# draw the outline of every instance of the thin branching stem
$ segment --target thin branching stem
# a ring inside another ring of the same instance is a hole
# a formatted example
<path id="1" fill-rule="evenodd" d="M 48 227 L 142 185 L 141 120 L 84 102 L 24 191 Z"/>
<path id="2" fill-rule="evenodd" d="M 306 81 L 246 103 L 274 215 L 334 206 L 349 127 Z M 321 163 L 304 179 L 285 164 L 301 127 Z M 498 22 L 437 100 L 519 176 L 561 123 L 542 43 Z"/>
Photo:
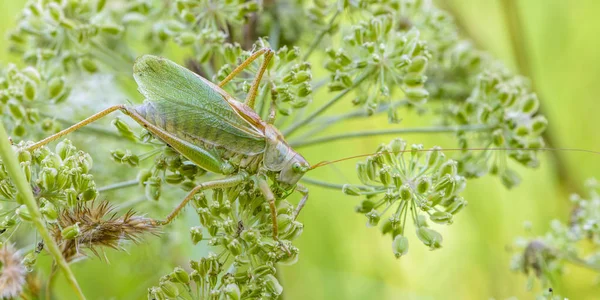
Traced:
<path id="1" fill-rule="evenodd" d="M 283 130 L 284 136 L 289 136 L 301 127 L 310 122 L 323 113 L 347 94 L 359 85 L 366 79 L 374 73 L 376 69 L 373 69 L 364 73 L 358 78 L 354 81 L 353 85 L 342 91 L 329 101 L 310 114 L 309 116 L 302 120 L 289 126 L 284 132 Z"/>
<path id="2" fill-rule="evenodd" d="M 97 190 L 99 193 L 108 191 L 120 189 L 134 186 L 138 184 L 140 182 L 136 179 L 133 180 L 125 181 L 112 184 L 98 188 Z"/>
<path id="3" fill-rule="evenodd" d="M 32 221 L 43 239 L 46 247 L 59 267 L 64 273 L 67 280 L 73 289 L 79 299 L 86 299 L 74 275 L 62 254 L 60 249 L 51 236 L 46 226 L 43 218 L 40 212 L 30 186 L 20 166 L 18 159 L 11 146 L 10 141 L 3 124 L 0 121 L 0 155 L 8 173 L 12 179 L 23 202 L 28 209 L 32 217 Z"/>
<path id="4" fill-rule="evenodd" d="M 346 133 L 317 138 L 306 140 L 301 140 L 291 141 L 290 145 L 295 148 L 304 147 L 341 140 L 362 137 L 369 137 L 385 135 L 412 134 L 410 133 L 448 133 L 462 131 L 488 131 L 494 128 L 486 125 L 466 125 L 464 126 L 440 126 L 416 128 L 401 128 L 378 130 L 362 131 Z"/>
<path id="5" fill-rule="evenodd" d="M 322 30 L 315 38 L 311 44 L 309 49 L 305 54 L 303 57 L 303 60 L 306 61 L 314 51 L 317 47 L 323 38 L 331 29 L 332 28 L 335 21 L 341 12 L 340 10 L 336 10 L 335 14 L 333 15 L 328 24 L 327 27 Z"/>

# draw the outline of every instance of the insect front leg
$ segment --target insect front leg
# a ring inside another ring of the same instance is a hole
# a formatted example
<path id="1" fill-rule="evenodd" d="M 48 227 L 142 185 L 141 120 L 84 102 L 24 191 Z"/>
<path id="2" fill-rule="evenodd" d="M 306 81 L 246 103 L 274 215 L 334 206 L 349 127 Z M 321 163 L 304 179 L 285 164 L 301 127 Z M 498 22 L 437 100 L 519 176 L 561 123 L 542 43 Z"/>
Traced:
<path id="1" fill-rule="evenodd" d="M 299 183 L 298 182 L 296 190 L 303 195 L 302 199 L 301 199 L 296 208 L 293 214 L 293 220 L 296 220 L 300 212 L 305 205 L 308 199 L 309 195 L 309 191 L 307 187 Z"/>
<path id="2" fill-rule="evenodd" d="M 187 196 L 183 200 L 166 218 L 164 221 L 157 221 L 161 225 L 166 225 L 172 222 L 172 221 L 197 193 L 205 190 L 212 189 L 225 188 L 232 187 L 241 183 L 247 179 L 247 173 L 241 173 L 234 175 L 216 180 L 201 183 L 189 192 Z"/>
<path id="3" fill-rule="evenodd" d="M 254 53 L 237 67 L 222 81 L 218 85 L 222 87 L 243 71 L 246 68 L 255 60 L 259 57 L 264 54 L 265 58 L 259 69 L 258 73 L 254 79 L 245 101 L 245 102 L 249 107 L 254 109 L 255 100 L 258 93 L 258 89 L 261 80 L 267 68 L 270 61 L 274 54 L 273 50 L 269 48 L 264 48 L 259 50 Z"/>

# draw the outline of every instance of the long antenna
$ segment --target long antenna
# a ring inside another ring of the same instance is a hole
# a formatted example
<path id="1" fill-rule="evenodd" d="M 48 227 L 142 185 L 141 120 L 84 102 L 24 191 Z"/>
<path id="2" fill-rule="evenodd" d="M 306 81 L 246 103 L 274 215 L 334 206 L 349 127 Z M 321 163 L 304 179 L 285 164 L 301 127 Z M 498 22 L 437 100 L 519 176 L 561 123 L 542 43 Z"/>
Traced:
<path id="1" fill-rule="evenodd" d="M 534 148 L 512 148 L 508 147 L 490 148 L 480 148 L 470 148 L 466 149 L 458 148 L 442 148 L 420 149 L 406 149 L 398 152 L 403 153 L 417 151 L 415 152 L 450 151 L 463 151 L 467 150 L 480 151 L 548 151 L 557 151 L 574 152 L 587 153 L 591 154 L 600 155 L 600 151 L 591 150 L 574 148 L 552 148 L 548 147 Z M 310 167 L 309 170 L 313 170 L 320 167 L 344 161 L 352 159 L 364 157 L 381 154 L 387 151 L 381 151 L 379 152 L 366 154 L 356 155 L 348 157 L 330 161 L 322 161 Z"/>

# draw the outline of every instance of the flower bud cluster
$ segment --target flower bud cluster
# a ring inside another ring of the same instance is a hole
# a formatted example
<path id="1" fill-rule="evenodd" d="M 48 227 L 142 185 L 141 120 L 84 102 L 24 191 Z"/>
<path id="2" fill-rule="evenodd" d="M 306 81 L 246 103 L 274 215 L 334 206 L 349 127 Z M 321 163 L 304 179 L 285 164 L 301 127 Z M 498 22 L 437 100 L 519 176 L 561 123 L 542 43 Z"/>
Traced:
<path id="1" fill-rule="evenodd" d="M 246 1 L 242 0 L 224 1 L 189 0 L 170 1 L 164 9 L 169 11 L 170 17 L 156 22 L 152 29 L 152 38 L 158 47 L 164 47 L 166 41 L 171 40 L 182 46 L 191 46 L 198 50 L 197 58 L 201 63 L 205 62 L 212 56 L 212 52 L 219 51 L 221 45 L 227 42 L 228 38 L 241 35 L 242 25 L 249 21 L 248 15 L 261 9 L 260 1 Z"/>
<path id="2" fill-rule="evenodd" d="M 584 198 L 575 194 L 570 197 L 574 206 L 569 223 L 553 220 L 548 231 L 543 236 L 525 237 L 520 237 L 515 240 L 514 245 L 515 254 L 512 259 L 511 270 L 522 272 L 529 277 L 529 287 L 537 277 L 540 281 L 543 288 L 551 287 L 552 277 L 562 275 L 569 262 L 595 270 L 600 269 L 600 184 L 594 179 L 590 179 L 585 183 L 588 190 L 588 197 Z"/>
<path id="3" fill-rule="evenodd" d="M 536 149 L 544 146 L 542 135 L 547 126 L 547 120 L 544 116 L 537 114 L 539 106 L 539 101 L 536 95 L 532 93 L 526 80 L 521 77 L 515 77 L 504 71 L 493 72 L 489 71 L 480 74 L 477 79 L 475 87 L 468 98 L 463 102 L 453 107 L 452 115 L 455 123 L 462 125 L 470 124 L 490 127 L 489 131 L 480 134 L 475 146 L 469 143 L 471 137 L 462 132 L 458 133 L 460 146 L 466 149 L 470 147 L 476 147 L 481 144 L 493 148 L 517 148 Z M 460 158 L 461 166 L 461 173 L 469 177 L 482 175 L 488 172 L 499 175 L 505 185 L 511 187 L 518 184 L 519 180 L 515 172 L 505 166 L 505 155 L 527 167 L 537 167 L 539 163 L 536 151 L 518 150 L 509 150 L 507 151 L 493 151 L 487 155 L 482 155 L 467 153 Z"/>
<path id="4" fill-rule="evenodd" d="M 298 47 L 289 48 L 284 46 L 276 51 L 273 56 L 259 88 L 259 94 L 256 101 L 258 107 L 268 108 L 273 102 L 278 113 L 284 116 L 288 116 L 296 109 L 305 108 L 312 100 L 312 76 L 310 64 L 302 60 Z M 243 51 L 239 45 L 225 44 L 223 55 L 227 63 L 217 72 L 215 81 L 221 81 L 243 61 L 253 53 L 253 51 Z M 254 78 L 258 72 L 263 59 L 259 60 L 245 70 L 243 75 L 232 80 L 234 94 L 240 99 L 246 95 Z M 259 40 L 255 45 L 254 50 L 270 46 L 265 40 Z"/>
<path id="5" fill-rule="evenodd" d="M 18 23 L 18 27 L 9 34 L 12 52 L 22 55 L 26 62 L 33 65 L 52 60 L 63 67 L 66 71 L 74 67 L 92 73 L 97 72 L 99 68 L 98 61 L 111 60 L 115 54 L 110 53 L 102 45 L 118 43 L 126 30 L 127 16 L 132 13 L 138 13 L 139 4 L 147 1 L 132 1 L 127 5 L 128 9 L 111 11 L 106 0 L 92 1 L 75 0 L 69 1 L 38 1 L 30 0 L 26 4 Z M 114 22 L 120 18 L 120 22 Z"/>
<path id="6" fill-rule="evenodd" d="M 69 140 L 64 140 L 58 144 L 53 152 L 46 146 L 30 152 L 24 148 L 31 143 L 19 143 L 16 147 L 20 164 L 28 181 L 30 182 L 34 195 L 40 204 L 40 210 L 47 222 L 55 222 L 58 217 L 60 210 L 66 207 L 75 207 L 78 203 L 94 200 L 98 194 L 93 176 L 89 173 L 93 163 L 90 155 L 76 149 Z M 3 165 L 0 165 L 0 197 L 12 201 L 16 206 L 12 209 L 16 212 L 14 216 L 9 215 L 0 222 L 0 229 L 6 229 L 11 227 L 22 221 L 31 221 L 31 216 L 26 206 L 22 205 L 20 198 Z"/>
<path id="7" fill-rule="evenodd" d="M 438 232 L 429 227 L 428 221 L 441 225 L 451 224 L 455 215 L 465 207 L 467 203 L 459 194 L 466 187 L 466 179 L 458 174 L 457 162 L 446 158 L 441 148 L 437 147 L 425 150 L 422 145 L 408 145 L 403 139 L 395 139 L 388 144 L 379 146 L 376 154 L 357 164 L 357 173 L 364 186 L 344 185 L 343 192 L 349 195 L 366 197 L 355 210 L 367 216 L 367 226 L 380 226 L 382 233 L 391 235 L 393 242 L 393 251 L 398 258 L 408 252 L 408 240 L 406 236 L 406 219 L 410 215 L 416 230 L 416 235 L 422 243 L 433 250 L 441 247 L 442 237 Z"/>
<path id="8" fill-rule="evenodd" d="M 57 126 L 52 119 L 42 117 L 40 114 L 40 107 L 44 107 L 49 104 L 58 104 L 66 100 L 70 92 L 70 88 L 67 86 L 65 78 L 60 71 L 48 71 L 45 69 L 41 70 L 30 66 L 19 70 L 14 64 L 9 64 L 5 69 L 0 72 L 0 112 L 11 119 L 10 125 L 12 130 L 12 136 L 16 139 L 21 138 L 29 134 L 34 133 L 44 132 L 46 134 L 54 132 Z"/>
<path id="9" fill-rule="evenodd" d="M 381 103 L 390 103 L 392 94 L 396 93 L 396 88 L 400 88 L 406 99 L 415 104 L 423 104 L 428 97 L 428 93 L 424 86 L 427 79 L 425 73 L 431 56 L 426 44 L 420 39 L 420 31 L 415 28 L 405 31 L 400 29 L 400 21 L 392 14 L 382 14 L 353 26 L 349 29 L 344 37 L 344 46 L 336 50 L 331 48 L 326 50 L 327 56 L 325 67 L 330 73 L 330 82 L 328 86 L 330 91 L 340 91 L 354 86 L 356 80 L 362 76 L 369 76 L 358 87 L 359 92 L 353 102 L 356 105 L 364 106 L 368 113 L 373 113 Z M 389 118 L 393 121 L 399 121 L 392 111 Z"/>
<path id="10" fill-rule="evenodd" d="M 269 205 L 253 183 L 253 181 L 239 186 L 198 195 L 193 201 L 200 220 L 200 225 L 190 228 L 191 243 L 211 246 L 211 253 L 198 261 L 190 261 L 191 272 L 187 272 L 180 268 L 162 278 L 159 285 L 149 289 L 149 298 L 160 299 L 160 297 L 172 298 L 178 292 L 195 288 L 199 289 L 199 299 L 219 298 L 232 299 L 241 299 L 256 298 L 275 299 L 282 293 L 282 288 L 275 276 L 275 264 L 293 264 L 298 260 L 299 250 L 290 243 L 302 233 L 303 224 L 293 219 L 294 207 L 284 199 L 278 203 L 278 216 L 279 242 L 272 239 L 272 225 Z"/>

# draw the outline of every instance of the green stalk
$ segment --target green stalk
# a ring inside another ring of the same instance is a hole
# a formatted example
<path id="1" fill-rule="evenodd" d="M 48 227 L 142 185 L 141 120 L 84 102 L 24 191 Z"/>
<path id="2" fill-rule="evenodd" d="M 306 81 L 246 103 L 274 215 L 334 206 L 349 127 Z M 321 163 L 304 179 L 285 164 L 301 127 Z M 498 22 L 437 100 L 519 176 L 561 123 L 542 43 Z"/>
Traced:
<path id="1" fill-rule="evenodd" d="M 366 79 L 372 75 L 376 69 L 371 70 L 364 73 L 357 79 L 354 81 L 353 85 L 342 91 L 329 101 L 312 113 L 305 119 L 291 125 L 283 131 L 284 136 L 288 136 L 297 130 L 304 125 L 310 122 L 318 116 L 320 115 L 341 99 L 348 93 L 359 85 Z"/>
<path id="2" fill-rule="evenodd" d="M 300 141 L 292 141 L 289 143 L 291 147 L 297 148 L 330 142 L 338 140 L 349 139 L 361 137 L 368 137 L 384 135 L 406 134 L 415 133 L 445 133 L 463 131 L 487 131 L 494 128 L 486 125 L 465 125 L 463 126 L 450 126 L 414 128 L 384 129 L 386 130 L 375 130 L 346 133 Z"/>
<path id="3" fill-rule="evenodd" d="M 319 44 L 327 32 L 329 32 L 333 26 L 334 21 L 336 20 L 340 13 L 340 10 L 337 10 L 330 20 L 326 28 L 322 30 L 312 43 L 309 49 L 306 53 L 303 58 L 304 61 L 308 60 L 309 57 Z"/>
<path id="4" fill-rule="evenodd" d="M 132 180 L 126 181 L 123 182 L 119 182 L 114 184 L 112 184 L 98 188 L 97 190 L 99 193 L 118 189 L 125 188 L 137 185 L 140 182 L 136 179 Z"/>
<path id="5" fill-rule="evenodd" d="M 45 245 L 57 264 L 63 271 L 67 280 L 75 292 L 79 299 L 86 299 L 77 282 L 75 277 L 66 261 L 62 255 L 61 251 L 58 246 L 52 238 L 46 227 L 33 195 L 31 188 L 21 168 L 17 157 L 12 148 L 7 134 L 3 124 L 0 121 L 0 156 L 3 161 L 7 171 L 16 186 L 18 193 L 22 195 L 22 200 L 27 207 L 32 217 L 32 221 L 40 234 L 44 241 Z"/>

